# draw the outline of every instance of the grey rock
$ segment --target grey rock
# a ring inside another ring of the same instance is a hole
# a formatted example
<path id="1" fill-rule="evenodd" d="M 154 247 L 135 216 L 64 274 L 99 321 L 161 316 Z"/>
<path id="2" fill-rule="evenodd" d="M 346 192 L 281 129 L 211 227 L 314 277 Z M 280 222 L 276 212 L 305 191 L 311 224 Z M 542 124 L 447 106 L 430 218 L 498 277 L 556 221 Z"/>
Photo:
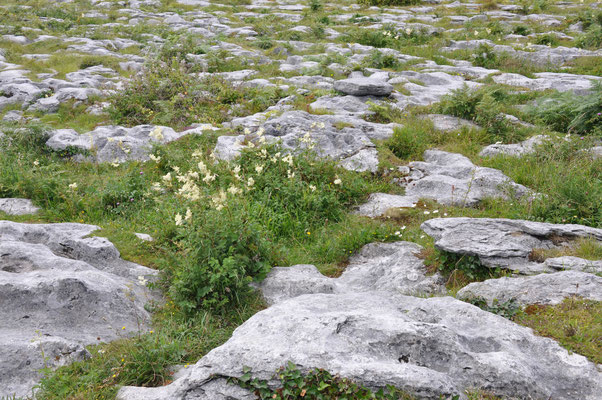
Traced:
<path id="1" fill-rule="evenodd" d="M 345 168 L 357 171 L 376 171 L 378 167 L 377 153 L 372 140 L 381 140 L 390 137 L 393 132 L 394 124 L 383 124 L 371 123 L 356 117 L 344 115 L 316 115 L 301 111 L 287 111 L 280 115 L 268 118 L 260 127 L 264 128 L 266 142 L 272 143 L 278 141 L 285 151 L 295 151 L 309 146 L 313 146 L 318 155 L 336 160 Z M 218 140 L 214 153 L 221 159 L 234 159 L 244 147 L 245 136 L 221 136 Z M 256 131 L 259 127 L 251 126 Z"/>
<path id="2" fill-rule="evenodd" d="M 156 271 L 122 260 L 115 246 L 105 238 L 88 236 L 100 227 L 80 224 L 23 224 L 0 220 L 0 303 L 0 320 L 12 323 L 0 326 L 0 388 L 0 395 L 26 396 L 41 376 L 40 370 L 44 365 L 40 345 L 52 368 L 89 356 L 84 345 L 110 341 L 146 330 L 151 319 L 143 304 L 155 297 L 139 280 L 154 279 Z"/>
<path id="3" fill-rule="evenodd" d="M 88 133 L 82 134 L 70 129 L 63 129 L 52 131 L 46 145 L 55 150 L 64 150 L 70 147 L 90 152 L 85 158 L 95 162 L 123 162 L 133 160 L 147 161 L 153 144 L 164 144 L 178 139 L 188 134 L 199 134 L 199 130 L 193 129 L 189 131 L 175 132 L 172 128 L 160 126 L 146 125 L 141 125 L 130 128 L 118 126 L 101 126 Z"/>
<path id="4" fill-rule="evenodd" d="M 359 206 L 356 213 L 363 216 L 372 217 L 379 217 L 385 215 L 388 209 L 399 208 L 410 208 L 415 207 L 418 200 L 418 198 L 414 197 L 381 193 L 372 193 L 367 202 Z"/>
<path id="5" fill-rule="evenodd" d="M 598 274 L 602 273 L 602 260 L 595 261 L 583 259 L 578 257 L 570 256 L 562 256 L 560 257 L 547 258 L 544 262 L 544 265 L 549 268 L 553 270 L 573 270 L 594 273 Z"/>
<path id="6" fill-rule="evenodd" d="M 334 83 L 334 89 L 349 95 L 358 96 L 387 96 L 391 94 L 393 90 L 393 86 L 385 81 L 370 78 L 351 78 L 349 79 L 339 80 Z"/>
<path id="7" fill-rule="evenodd" d="M 507 85 L 520 87 L 532 90 L 541 91 L 552 89 L 561 92 L 571 91 L 580 94 L 585 94 L 589 93 L 592 86 L 592 82 L 602 78 L 594 76 L 563 73 L 542 72 L 533 74 L 536 78 L 528 78 L 519 74 L 509 73 L 503 73 L 493 77 L 494 82 Z"/>
<path id="8" fill-rule="evenodd" d="M 578 355 L 570 354 L 551 339 L 535 336 L 529 328 L 522 327 L 506 319 L 450 297 L 421 298 L 378 292 L 369 293 L 315 294 L 299 296 L 279 303 L 258 313 L 238 328 L 227 343 L 210 352 L 180 378 L 167 386 L 156 388 L 123 387 L 117 396 L 118 400 L 210 399 L 214 400 L 237 399 L 252 399 L 248 393 L 232 393 L 236 388 L 229 389 L 225 379 L 230 376 L 241 377 L 243 365 L 249 366 L 254 377 L 270 381 L 275 371 L 290 360 L 304 372 L 314 368 L 322 368 L 373 388 L 393 384 L 423 399 L 435 399 L 462 393 L 465 389 L 477 387 L 499 396 L 523 398 L 552 398 L 560 400 L 596 400 L 601 389 L 601 374 L 593 363 Z"/>
<path id="9" fill-rule="evenodd" d="M 154 240 L 152 236 L 148 234 L 140 233 L 135 233 L 135 236 L 141 240 L 144 241 L 150 242 Z"/>
<path id="10" fill-rule="evenodd" d="M 22 215 L 35 214 L 41 209 L 35 206 L 34 206 L 30 199 L 16 198 L 0 198 L 0 211 L 8 215 Z"/>
<path id="11" fill-rule="evenodd" d="M 296 265 L 289 267 L 277 267 L 272 269 L 266 278 L 259 286 L 264 298 L 268 304 L 273 304 L 305 294 L 316 293 L 353 293 L 375 291 L 384 291 L 412 295 L 425 295 L 440 294 L 444 292 L 444 282 L 442 277 L 438 274 L 428 276 L 423 260 L 416 256 L 423 248 L 419 245 L 409 242 L 395 242 L 393 243 L 374 243 L 364 246 L 358 254 L 350 258 L 349 263 L 342 275 L 338 278 L 330 278 L 323 275 L 312 265 Z"/>
<path id="12" fill-rule="evenodd" d="M 560 303 L 566 298 L 575 296 L 596 301 L 602 301 L 602 278 L 590 273 L 575 271 L 564 271 L 553 273 L 546 273 L 533 276 L 506 277 L 471 283 L 460 290 L 457 295 L 458 299 L 468 300 L 476 298 L 485 299 L 490 306 L 495 302 L 504 303 L 513 301 L 520 305 L 528 305 L 535 304 L 552 305 Z"/>
<path id="13" fill-rule="evenodd" d="M 424 116 L 424 118 L 428 119 L 432 122 L 435 129 L 439 131 L 448 132 L 458 130 L 465 127 L 471 129 L 480 129 L 480 127 L 472 122 L 464 119 L 452 116 L 439 114 L 429 114 Z"/>
<path id="14" fill-rule="evenodd" d="M 549 139 L 549 136 L 545 135 L 536 135 L 522 142 L 514 144 L 493 144 L 487 146 L 478 154 L 483 157 L 492 157 L 500 154 L 514 156 L 522 156 L 522 155 L 534 153 L 539 146 Z"/>
<path id="15" fill-rule="evenodd" d="M 462 206 L 474 206 L 486 198 L 490 197 L 505 198 L 518 198 L 533 194 L 529 189 L 514 182 L 501 172 L 495 169 L 475 166 L 469 159 L 459 154 L 445 152 L 437 150 L 427 150 L 424 154 L 424 162 L 413 162 L 409 164 L 411 171 L 410 176 L 403 178 L 406 183 L 406 195 L 414 197 L 432 199 L 441 204 L 447 205 L 452 204 Z"/>
<path id="16" fill-rule="evenodd" d="M 322 96 L 312 103 L 309 106 L 312 111 L 325 110 L 338 114 L 343 114 L 360 116 L 370 114 L 368 102 L 370 101 L 375 102 L 377 98 L 371 97 L 362 97 L 352 96 Z"/>
<path id="17" fill-rule="evenodd" d="M 24 120 L 23 113 L 22 111 L 16 110 L 11 110 L 6 113 L 2 119 L 3 122 L 21 122 Z"/>
<path id="18" fill-rule="evenodd" d="M 440 101 L 442 97 L 450 93 L 454 90 L 465 87 L 474 88 L 481 86 L 481 83 L 470 81 L 459 75 L 453 75 L 443 72 L 428 72 L 404 71 L 396 74 L 387 82 L 391 84 L 404 84 L 404 89 L 410 92 L 410 96 L 395 92 L 391 96 L 396 100 L 397 104 L 400 108 L 404 108 L 410 105 L 429 105 Z"/>
<path id="19" fill-rule="evenodd" d="M 530 274 L 544 272 L 554 272 L 552 268 L 544 263 L 539 263 L 531 260 L 533 249 L 555 249 L 570 245 L 570 242 L 578 238 L 591 238 L 602 242 L 602 230 L 585 226 L 572 224 L 555 224 L 518 220 L 482 218 L 438 218 L 426 221 L 420 226 L 426 233 L 435 239 L 435 247 L 448 252 L 469 255 L 478 257 L 482 264 L 489 267 L 503 267 L 524 274 Z"/>

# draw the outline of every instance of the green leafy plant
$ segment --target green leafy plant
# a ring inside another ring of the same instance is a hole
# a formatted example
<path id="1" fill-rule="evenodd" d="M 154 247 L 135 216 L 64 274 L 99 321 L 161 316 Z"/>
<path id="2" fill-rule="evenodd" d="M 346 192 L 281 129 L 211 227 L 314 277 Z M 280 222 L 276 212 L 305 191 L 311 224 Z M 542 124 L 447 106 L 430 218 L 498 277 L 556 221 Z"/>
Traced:
<path id="1" fill-rule="evenodd" d="M 251 391 L 261 399 L 292 400 L 301 398 L 311 400 L 329 400 L 333 399 L 346 400 L 365 400 L 370 399 L 393 400 L 409 400 L 413 398 L 392 386 L 388 386 L 375 392 L 356 383 L 349 379 L 334 375 L 323 369 L 313 369 L 304 375 L 295 364 L 289 361 L 286 367 L 281 367 L 272 378 L 279 381 L 278 387 L 271 388 L 266 381 L 252 378 L 252 370 L 248 367 L 243 367 L 243 375 L 239 378 L 229 378 L 231 382 Z"/>

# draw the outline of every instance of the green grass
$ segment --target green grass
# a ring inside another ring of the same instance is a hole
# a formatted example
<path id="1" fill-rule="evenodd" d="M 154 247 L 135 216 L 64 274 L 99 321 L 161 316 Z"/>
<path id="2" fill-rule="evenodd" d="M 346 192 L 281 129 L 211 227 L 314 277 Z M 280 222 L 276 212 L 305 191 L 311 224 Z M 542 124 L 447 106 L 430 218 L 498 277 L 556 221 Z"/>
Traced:
<path id="1" fill-rule="evenodd" d="M 533 305 L 528 307 L 513 320 L 518 323 L 531 328 L 539 335 L 553 338 L 570 351 L 585 356 L 592 361 L 598 364 L 602 363 L 602 302 L 581 299 L 572 297 L 566 299 L 560 304 L 553 306 L 547 306 Z"/>

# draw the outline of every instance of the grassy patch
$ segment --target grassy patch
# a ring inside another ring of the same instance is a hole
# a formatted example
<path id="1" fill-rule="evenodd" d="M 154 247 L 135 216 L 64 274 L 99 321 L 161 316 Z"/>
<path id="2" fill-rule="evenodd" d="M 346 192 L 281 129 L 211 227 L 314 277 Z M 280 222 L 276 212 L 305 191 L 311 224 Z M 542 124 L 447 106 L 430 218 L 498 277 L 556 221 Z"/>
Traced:
<path id="1" fill-rule="evenodd" d="M 519 324 L 530 327 L 539 335 L 553 338 L 566 348 L 571 351 L 585 356 L 595 363 L 602 363 L 602 302 L 572 298 L 567 298 L 560 304 L 553 306 L 530 305 L 513 320 Z"/>

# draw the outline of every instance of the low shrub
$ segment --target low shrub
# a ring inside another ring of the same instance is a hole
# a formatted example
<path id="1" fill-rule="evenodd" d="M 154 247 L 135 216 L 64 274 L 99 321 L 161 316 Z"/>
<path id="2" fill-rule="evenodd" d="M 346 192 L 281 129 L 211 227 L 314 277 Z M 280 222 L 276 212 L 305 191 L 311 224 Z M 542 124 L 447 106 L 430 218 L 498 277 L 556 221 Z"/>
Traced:
<path id="1" fill-rule="evenodd" d="M 602 47 L 602 24 L 594 24 L 588 28 L 585 32 L 581 34 L 577 37 L 575 42 L 576 46 L 580 48 L 596 50 Z"/>
<path id="2" fill-rule="evenodd" d="M 602 83 L 596 81 L 593 86 L 590 94 L 586 95 L 576 94 L 570 91 L 539 99 L 535 105 L 528 108 L 525 112 L 525 116 L 530 116 L 537 122 L 542 123 L 559 132 L 570 133 L 581 135 L 592 135 L 597 136 L 602 135 Z"/>
<path id="3" fill-rule="evenodd" d="M 513 130 L 510 124 L 502 113 L 501 103 L 507 98 L 507 94 L 499 88 L 491 87 L 472 89 L 465 85 L 464 87 L 453 91 L 448 95 L 444 96 L 441 102 L 435 107 L 439 112 L 474 121 L 476 123 L 486 129 L 493 139 L 497 140 L 501 139 L 506 141 Z"/>

